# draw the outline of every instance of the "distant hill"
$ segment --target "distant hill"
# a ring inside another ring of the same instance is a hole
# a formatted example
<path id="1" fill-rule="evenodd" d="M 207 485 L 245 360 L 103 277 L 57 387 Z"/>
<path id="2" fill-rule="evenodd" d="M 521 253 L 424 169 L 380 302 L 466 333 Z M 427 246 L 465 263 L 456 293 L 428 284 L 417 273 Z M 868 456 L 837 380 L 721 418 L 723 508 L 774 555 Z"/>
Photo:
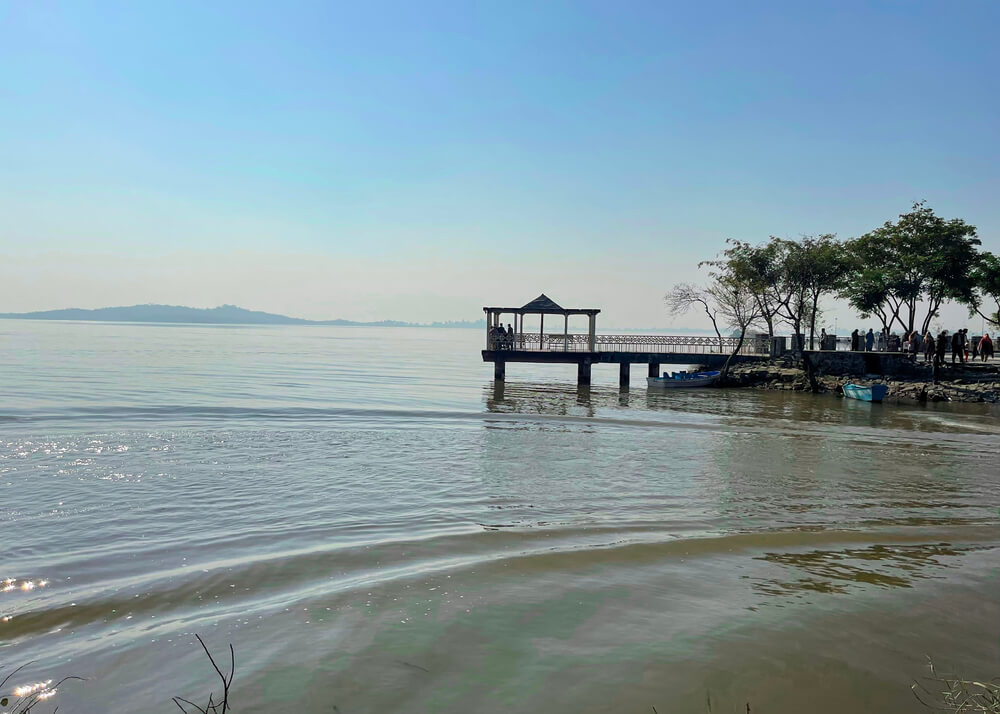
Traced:
<path id="1" fill-rule="evenodd" d="M 259 311 L 253 311 L 231 305 L 205 309 L 155 304 L 89 309 L 74 308 L 23 313 L 0 313 L 0 319 L 52 320 L 163 323 L 289 325 L 381 326 L 390 327 L 430 327 L 485 328 L 485 320 L 438 322 L 424 324 L 387 320 L 372 322 L 361 322 L 339 319 L 323 321 L 308 320 Z"/>

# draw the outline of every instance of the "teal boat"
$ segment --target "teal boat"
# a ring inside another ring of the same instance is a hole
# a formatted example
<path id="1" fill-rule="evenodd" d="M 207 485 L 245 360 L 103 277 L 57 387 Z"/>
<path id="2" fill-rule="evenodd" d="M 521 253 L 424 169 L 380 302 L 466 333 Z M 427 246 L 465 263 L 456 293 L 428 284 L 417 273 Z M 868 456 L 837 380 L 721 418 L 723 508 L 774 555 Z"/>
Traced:
<path id="1" fill-rule="evenodd" d="M 882 402 L 887 393 L 888 389 L 887 385 L 876 384 L 868 387 L 852 384 L 844 384 L 843 389 L 845 397 L 851 398 L 868 402 Z"/>

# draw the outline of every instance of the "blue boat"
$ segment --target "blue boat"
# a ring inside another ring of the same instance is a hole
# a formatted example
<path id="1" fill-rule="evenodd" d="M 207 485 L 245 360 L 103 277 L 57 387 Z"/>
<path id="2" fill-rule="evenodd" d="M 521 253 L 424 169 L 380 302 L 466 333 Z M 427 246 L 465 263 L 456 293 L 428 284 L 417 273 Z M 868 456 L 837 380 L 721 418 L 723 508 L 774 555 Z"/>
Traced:
<path id="1" fill-rule="evenodd" d="M 882 402 L 887 393 L 888 389 L 887 385 L 876 384 L 868 387 L 852 384 L 844 384 L 843 389 L 845 397 L 851 398 L 868 402 Z"/>
<path id="2" fill-rule="evenodd" d="M 675 388 L 702 387 L 711 385 L 719 378 L 720 372 L 718 371 L 695 372 L 691 373 L 684 371 L 669 374 L 665 372 L 662 378 L 650 377 L 647 380 L 647 386 L 657 388 Z"/>

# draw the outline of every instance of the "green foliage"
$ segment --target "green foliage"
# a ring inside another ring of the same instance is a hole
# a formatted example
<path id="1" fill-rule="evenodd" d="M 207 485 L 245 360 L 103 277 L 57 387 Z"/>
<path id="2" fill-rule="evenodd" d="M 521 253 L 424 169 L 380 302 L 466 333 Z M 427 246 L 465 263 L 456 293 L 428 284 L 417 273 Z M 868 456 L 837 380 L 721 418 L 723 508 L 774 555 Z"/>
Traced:
<path id="1" fill-rule="evenodd" d="M 760 317 L 767 326 L 770 335 L 774 334 L 776 322 L 785 322 L 797 333 L 802 332 L 803 325 L 808 321 L 813 330 L 821 296 L 837 291 L 842 282 L 850 264 L 841 245 L 831 233 L 816 237 L 806 236 L 796 241 L 771 236 L 767 242 L 757 245 L 731 240 L 721 258 L 707 263 L 720 273 L 737 282 L 751 293 Z"/>
<path id="2" fill-rule="evenodd" d="M 864 316 L 878 315 L 887 330 L 898 322 L 901 329 L 908 332 L 914 329 L 919 304 L 924 301 L 928 308 L 920 331 L 925 331 L 943 302 L 950 300 L 971 304 L 974 294 L 970 274 L 979 261 L 977 248 L 980 244 L 974 227 L 957 218 L 948 220 L 939 217 L 923 202 L 917 202 L 909 213 L 901 214 L 896 222 L 887 222 L 881 227 L 849 242 L 845 246 L 851 264 L 848 279 L 841 287 L 841 295 Z"/>
<path id="3" fill-rule="evenodd" d="M 972 298 L 968 303 L 970 307 L 970 313 L 978 314 L 990 323 L 1000 326 L 1000 257 L 988 252 L 984 252 L 970 275 L 973 292 Z"/>
<path id="4" fill-rule="evenodd" d="M 782 322 L 798 334 L 809 328 L 809 341 L 812 346 L 823 296 L 834 295 L 846 300 L 863 318 L 877 317 L 886 333 L 897 327 L 907 334 L 916 328 L 926 333 L 944 301 L 960 302 L 1000 327 L 1000 258 L 989 253 L 979 254 L 975 227 L 958 218 L 944 220 L 923 202 L 917 202 L 910 211 L 876 229 L 847 242 L 838 241 L 832 233 L 791 240 L 772 236 L 760 245 L 731 239 L 720 257 L 700 264 L 711 266 L 713 280 L 723 279 L 749 297 L 755 307 L 754 319 L 766 325 L 770 336 Z M 917 325 L 917 313 L 922 306 L 927 309 L 921 323 Z"/>

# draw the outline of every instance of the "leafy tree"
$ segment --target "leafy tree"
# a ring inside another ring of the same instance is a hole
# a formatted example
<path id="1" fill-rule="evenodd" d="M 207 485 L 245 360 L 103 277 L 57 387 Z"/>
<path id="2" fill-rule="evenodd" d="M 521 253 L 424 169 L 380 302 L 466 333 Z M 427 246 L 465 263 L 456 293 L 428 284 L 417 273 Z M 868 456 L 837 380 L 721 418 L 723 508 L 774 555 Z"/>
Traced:
<path id="1" fill-rule="evenodd" d="M 973 291 L 972 298 L 968 303 L 970 307 L 970 313 L 978 314 L 984 319 L 994 325 L 1000 326 L 1000 257 L 988 252 L 981 253 L 979 262 L 970 275 Z"/>
<path id="2" fill-rule="evenodd" d="M 865 262 L 865 258 L 856 254 L 856 245 L 848 244 L 849 260 L 853 265 L 849 280 L 842 289 L 841 297 L 845 298 L 861 317 L 866 319 L 874 315 L 879 318 L 883 331 L 887 334 L 893 319 L 888 300 L 889 290 L 884 272 L 872 268 Z"/>
<path id="3" fill-rule="evenodd" d="M 946 220 L 939 217 L 923 202 L 917 202 L 909 213 L 901 214 L 897 222 L 887 222 L 881 227 L 847 243 L 846 248 L 851 268 L 850 274 L 840 292 L 863 316 L 878 315 L 887 333 L 896 322 L 904 332 L 914 331 L 919 303 L 926 302 L 928 309 L 920 329 L 925 332 L 944 300 L 954 300 L 969 303 L 974 299 L 969 274 L 978 262 L 976 228 L 959 219 Z"/>
<path id="4" fill-rule="evenodd" d="M 748 329 L 761 319 L 759 303 L 749 286 L 733 274 L 723 273 L 713 275 L 713 281 L 708 291 L 718 310 L 718 314 L 727 325 L 738 332 L 738 340 L 732 352 L 726 360 L 721 371 L 721 377 L 725 378 L 728 373 L 732 359 L 743 347 Z"/>
<path id="5" fill-rule="evenodd" d="M 801 241 L 806 269 L 803 276 L 806 285 L 809 302 L 808 308 L 810 349 L 814 349 L 815 326 L 820 313 L 819 302 L 824 295 L 834 293 L 842 286 L 849 267 L 849 262 L 842 244 L 837 241 L 834 234 L 823 234 L 816 237 L 805 236 Z"/>
<path id="6" fill-rule="evenodd" d="M 751 288 L 744 270 L 745 266 L 738 260 L 729 259 L 704 263 L 712 266 L 708 288 L 700 288 L 686 284 L 676 285 L 666 297 L 671 314 L 679 314 L 696 305 L 701 305 L 711 319 L 721 346 L 722 338 L 719 329 L 719 322 L 737 332 L 738 338 L 735 347 L 726 360 L 721 371 L 722 378 L 727 375 L 733 356 L 739 353 L 745 342 L 747 331 L 762 320 L 759 295 Z"/>
<path id="7" fill-rule="evenodd" d="M 723 254 L 723 259 L 709 262 L 715 269 L 723 269 L 752 293 L 762 320 L 767 325 L 769 336 L 773 336 L 776 323 L 785 322 L 796 335 L 804 333 L 804 325 L 810 326 L 810 343 L 814 341 L 816 319 L 819 313 L 819 302 L 823 295 L 833 292 L 842 282 L 849 264 L 842 247 L 831 233 L 817 237 L 806 236 L 796 241 L 771 236 L 766 243 L 758 245 L 737 241 L 729 241 L 730 246 Z"/>
<path id="8" fill-rule="evenodd" d="M 810 271 L 809 258 L 802 244 L 794 241 L 771 237 L 766 245 L 773 257 L 777 278 L 773 291 L 778 309 L 778 314 L 792 330 L 793 336 L 802 335 L 802 324 L 807 319 L 809 310 L 809 277 Z M 801 349 L 802 345 L 795 343 L 795 350 Z"/>
<path id="9" fill-rule="evenodd" d="M 757 316 L 766 325 L 769 337 L 773 337 L 775 325 L 783 316 L 783 307 L 788 298 L 784 292 L 785 283 L 782 262 L 783 246 L 779 239 L 772 238 L 769 242 L 756 246 L 746 242 L 734 240 L 727 240 L 729 247 L 723 253 L 721 259 L 706 262 L 701 265 L 710 265 L 718 274 L 726 277 L 751 295 L 756 305 Z"/>

